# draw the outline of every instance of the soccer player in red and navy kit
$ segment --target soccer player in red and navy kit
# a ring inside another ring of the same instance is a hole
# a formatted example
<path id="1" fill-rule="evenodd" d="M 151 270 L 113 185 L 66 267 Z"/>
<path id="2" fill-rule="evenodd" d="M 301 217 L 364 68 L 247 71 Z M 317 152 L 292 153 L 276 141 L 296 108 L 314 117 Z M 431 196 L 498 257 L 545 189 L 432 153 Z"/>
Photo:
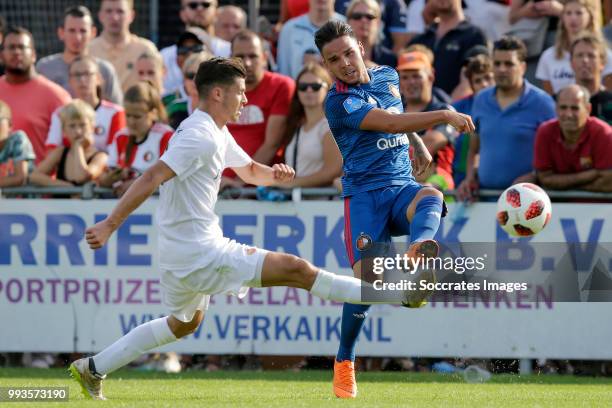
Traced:
<path id="1" fill-rule="evenodd" d="M 337 80 L 329 91 L 325 104 L 325 110 L 329 125 L 344 159 L 342 184 L 345 203 L 345 240 L 348 256 L 355 274 L 360 277 L 360 252 L 366 250 L 371 243 L 389 242 L 392 235 L 410 235 L 411 244 L 407 253 L 409 257 L 435 257 L 438 253 L 438 245 L 433 239 L 438 229 L 443 210 L 442 194 L 436 189 L 422 186 L 414 180 L 408 146 L 413 146 L 414 171 L 418 174 L 426 170 L 432 159 L 421 139 L 414 132 L 447 122 L 461 132 L 474 132 L 474 125 L 470 116 L 448 110 L 413 113 L 403 113 L 398 74 L 393 68 L 382 66 L 367 70 L 363 60 L 364 48 L 356 39 L 350 26 L 340 21 L 329 21 L 315 33 L 315 42 L 323 58 L 324 64 Z M 335 362 L 333 388 L 336 396 L 342 398 L 355 398 L 357 393 L 354 370 L 355 344 L 366 317 L 369 306 L 344 303 L 342 319 L 340 346 Z M 421 301 L 407 306 L 420 307 Z"/>

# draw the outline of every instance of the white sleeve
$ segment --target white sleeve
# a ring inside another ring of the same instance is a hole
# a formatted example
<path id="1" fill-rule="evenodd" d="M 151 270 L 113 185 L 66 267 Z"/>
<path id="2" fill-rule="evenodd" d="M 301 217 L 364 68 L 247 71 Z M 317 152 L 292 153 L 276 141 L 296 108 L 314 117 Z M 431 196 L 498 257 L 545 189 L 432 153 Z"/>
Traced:
<path id="1" fill-rule="evenodd" d="M 544 52 L 541 56 L 538 62 L 535 75 L 536 79 L 542 80 L 551 81 L 550 68 L 550 62 L 551 57 L 554 58 L 554 50 L 550 48 Z M 552 50 L 553 52 L 548 52 Z"/>
<path id="2" fill-rule="evenodd" d="M 251 163 L 252 161 L 251 157 L 238 145 L 234 138 L 228 130 L 224 127 L 224 133 L 226 134 L 227 142 L 227 146 L 225 158 L 225 167 L 243 167 Z"/>
<path id="3" fill-rule="evenodd" d="M 59 110 L 62 108 L 58 108 L 57 110 L 53 112 L 47 137 L 45 144 L 48 146 L 62 146 L 62 129 L 61 122 L 59 116 Z"/>
<path id="4" fill-rule="evenodd" d="M 118 153 L 117 138 L 115 137 L 112 142 L 110 146 L 108 146 L 108 152 L 107 167 L 110 168 L 118 167 Z"/>
<path id="5" fill-rule="evenodd" d="M 214 152 L 215 147 L 213 142 L 203 137 L 194 129 L 178 130 L 170 140 L 167 150 L 160 159 L 163 161 L 171 168 L 181 181 L 187 178 L 204 165 L 206 161 L 211 159 Z"/>
<path id="6" fill-rule="evenodd" d="M 426 27 L 422 16 L 422 12 L 425 5 L 425 2 L 422 0 L 412 0 L 409 5 L 407 11 L 406 24 L 407 32 L 420 34 L 424 32 Z"/>

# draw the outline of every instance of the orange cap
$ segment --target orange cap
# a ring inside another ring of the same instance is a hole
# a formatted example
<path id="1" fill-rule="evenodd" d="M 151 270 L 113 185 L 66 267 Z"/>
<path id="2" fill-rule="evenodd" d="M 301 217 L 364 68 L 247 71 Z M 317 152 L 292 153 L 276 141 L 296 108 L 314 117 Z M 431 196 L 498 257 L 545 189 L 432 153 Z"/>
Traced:
<path id="1" fill-rule="evenodd" d="M 398 60 L 397 70 L 409 70 L 428 69 L 432 68 L 430 61 L 426 54 L 418 51 L 414 51 L 412 52 L 406 52 L 399 55 Z"/>

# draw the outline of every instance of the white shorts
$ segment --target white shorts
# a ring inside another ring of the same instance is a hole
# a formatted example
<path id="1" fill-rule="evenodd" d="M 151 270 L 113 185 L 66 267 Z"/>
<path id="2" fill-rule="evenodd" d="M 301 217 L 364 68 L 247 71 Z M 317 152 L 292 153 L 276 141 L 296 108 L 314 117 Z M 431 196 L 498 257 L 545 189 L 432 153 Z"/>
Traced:
<path id="1" fill-rule="evenodd" d="M 176 277 L 171 271 L 162 270 L 160 282 L 162 289 L 162 297 L 164 305 L 169 309 L 172 315 L 180 321 L 187 322 L 192 320 L 197 310 L 207 311 L 210 297 L 216 294 L 232 294 L 241 298 L 245 296 L 248 291 L 249 287 L 261 287 L 261 276 L 264 258 L 269 251 L 231 241 L 208 266 L 196 270 L 181 278 Z"/>

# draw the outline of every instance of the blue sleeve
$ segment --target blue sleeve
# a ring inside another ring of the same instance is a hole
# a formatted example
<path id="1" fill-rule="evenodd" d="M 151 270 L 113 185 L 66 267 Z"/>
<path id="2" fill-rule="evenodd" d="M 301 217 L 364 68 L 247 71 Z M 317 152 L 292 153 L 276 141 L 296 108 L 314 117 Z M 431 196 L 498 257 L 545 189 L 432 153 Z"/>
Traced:
<path id="1" fill-rule="evenodd" d="M 408 32 L 406 22 L 406 8 L 405 3 L 401 0 L 385 0 L 384 20 L 384 24 L 388 31 L 392 33 L 397 32 Z"/>
<path id="2" fill-rule="evenodd" d="M 277 68 L 278 72 L 282 74 L 287 76 L 291 76 L 291 71 L 290 62 L 291 56 L 290 43 L 291 43 L 289 38 L 290 32 L 290 24 L 286 23 L 281 30 L 278 41 L 277 50 Z"/>
<path id="3" fill-rule="evenodd" d="M 367 113 L 375 107 L 368 103 L 364 98 L 359 95 L 351 93 L 345 94 L 335 94 L 328 97 L 325 106 L 325 110 L 328 121 L 331 128 L 336 128 L 343 127 L 353 129 L 360 129 L 361 124 Z"/>

